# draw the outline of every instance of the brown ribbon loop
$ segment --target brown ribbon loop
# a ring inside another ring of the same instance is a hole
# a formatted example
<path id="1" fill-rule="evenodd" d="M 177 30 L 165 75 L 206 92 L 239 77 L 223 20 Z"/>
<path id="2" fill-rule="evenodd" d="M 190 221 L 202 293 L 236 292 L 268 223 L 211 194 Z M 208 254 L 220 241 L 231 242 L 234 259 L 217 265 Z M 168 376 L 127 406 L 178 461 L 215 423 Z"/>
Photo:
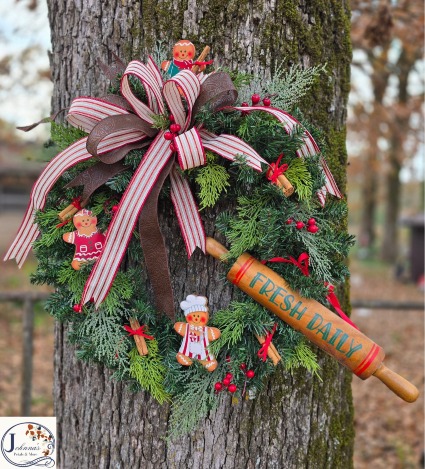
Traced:
<path id="1" fill-rule="evenodd" d="M 238 93 L 229 75 L 224 72 L 216 72 L 218 73 L 213 73 L 207 77 L 201 86 L 200 93 L 193 107 L 193 114 L 194 118 L 202 107 L 208 104 L 212 112 L 215 112 L 224 107 L 232 105 L 237 100 Z"/>
<path id="2" fill-rule="evenodd" d="M 128 111 L 133 113 L 134 111 L 133 109 L 127 100 L 121 96 L 118 95 L 108 94 L 101 98 L 101 99 L 107 102 L 121 107 Z"/>
<path id="3" fill-rule="evenodd" d="M 99 162 L 81 173 L 64 187 L 67 188 L 83 185 L 82 200 L 83 203 L 87 203 L 89 197 L 93 194 L 95 190 L 103 185 L 111 178 L 128 168 L 121 161 L 113 164 L 106 164 L 102 162 Z"/>
<path id="4" fill-rule="evenodd" d="M 174 321 L 174 300 L 168 265 L 168 258 L 164 240 L 159 225 L 157 207 L 159 194 L 164 182 L 170 171 L 174 163 L 173 158 L 170 158 L 169 162 L 165 165 L 157 181 L 149 195 L 146 201 L 139 218 L 139 225 L 140 239 L 144 255 L 146 267 L 153 290 L 157 310 L 166 314 Z"/>
<path id="5" fill-rule="evenodd" d="M 98 151 L 98 147 L 102 140 L 109 135 L 120 131 L 129 130 L 136 130 L 150 137 L 155 136 L 158 132 L 158 130 L 153 128 L 139 117 L 133 114 L 120 115 L 108 116 L 96 124 L 91 131 L 88 137 L 86 147 L 88 152 L 94 156 L 99 158 Z M 117 161 L 117 158 L 110 157 L 111 153 L 113 155 L 114 151 L 101 155 L 102 161 L 106 163 L 113 163 Z M 135 143 L 140 144 L 140 141 Z M 141 140 L 143 137 L 141 134 Z"/>

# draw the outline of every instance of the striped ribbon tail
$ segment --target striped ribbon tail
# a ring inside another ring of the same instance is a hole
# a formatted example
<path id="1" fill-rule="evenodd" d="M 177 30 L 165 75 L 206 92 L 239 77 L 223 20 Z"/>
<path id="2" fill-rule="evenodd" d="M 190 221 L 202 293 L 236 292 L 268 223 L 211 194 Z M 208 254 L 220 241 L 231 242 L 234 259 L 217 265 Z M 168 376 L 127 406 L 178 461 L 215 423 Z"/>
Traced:
<path id="1" fill-rule="evenodd" d="M 107 296 L 126 250 L 141 211 L 162 170 L 172 155 L 168 141 L 163 138 L 164 132 L 160 132 L 152 143 L 135 173 L 122 197 L 118 210 L 115 214 L 110 225 L 102 253 L 95 264 L 85 286 L 81 305 L 93 299 L 97 308 Z"/>
<path id="2" fill-rule="evenodd" d="M 262 172 L 261 163 L 268 165 L 267 161 L 262 158 L 252 147 L 240 139 L 232 135 L 222 134 L 218 136 L 205 130 L 200 130 L 199 133 L 204 147 L 212 151 L 229 160 L 234 161 L 237 156 L 241 156 L 245 158 L 248 165 L 258 172 Z"/>
<path id="3" fill-rule="evenodd" d="M 64 172 L 78 163 L 93 157 L 86 149 L 87 136 L 76 142 L 53 158 L 41 174 L 32 189 L 30 197 L 30 202 L 27 208 L 26 213 L 16 236 L 13 242 L 3 260 L 15 259 L 20 269 L 21 268 L 31 248 L 32 244 L 39 235 L 39 231 L 34 219 L 35 211 L 40 210 L 44 208 L 47 195 L 55 183 Z"/>
<path id="4" fill-rule="evenodd" d="M 177 165 L 175 165 L 170 173 L 171 187 L 171 197 L 185 244 L 189 259 L 197 246 L 205 253 L 206 251 L 206 237 L 203 225 L 197 207 L 187 180 L 182 175 Z"/>
<path id="5" fill-rule="evenodd" d="M 227 109 L 237 110 L 242 112 L 263 111 L 275 116 L 284 126 L 286 132 L 290 135 L 296 126 L 303 127 L 301 123 L 290 114 L 282 110 L 275 108 L 263 106 L 255 106 L 253 107 L 230 107 Z M 326 195 L 327 192 L 341 199 L 342 195 L 325 160 L 321 156 L 320 161 L 325 178 L 325 186 L 317 194 L 322 207 L 325 203 Z M 320 149 L 312 136 L 304 127 L 304 133 L 302 139 L 304 142 L 300 149 L 296 151 L 298 157 L 309 157 L 320 153 Z"/>

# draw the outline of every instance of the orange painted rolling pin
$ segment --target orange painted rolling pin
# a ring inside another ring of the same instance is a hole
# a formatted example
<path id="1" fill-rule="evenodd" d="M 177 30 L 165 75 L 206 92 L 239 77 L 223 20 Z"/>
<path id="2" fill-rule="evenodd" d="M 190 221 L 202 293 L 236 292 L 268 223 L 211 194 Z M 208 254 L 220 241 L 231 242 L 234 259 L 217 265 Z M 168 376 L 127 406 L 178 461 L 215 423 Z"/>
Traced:
<path id="1" fill-rule="evenodd" d="M 231 268 L 227 276 L 228 280 L 276 315 L 281 319 L 308 338 L 312 343 L 335 358 L 342 364 L 363 380 L 368 378 L 372 375 L 381 380 L 387 387 L 404 400 L 408 402 L 414 402 L 417 398 L 419 393 L 416 387 L 405 379 L 389 369 L 382 363 L 385 356 L 384 350 L 367 337 L 317 301 L 301 297 L 298 293 L 292 291 L 285 280 L 272 270 L 245 252 L 239 257 Z M 228 252 L 222 245 L 212 238 L 207 238 L 207 252 L 217 259 L 224 260 Z"/>

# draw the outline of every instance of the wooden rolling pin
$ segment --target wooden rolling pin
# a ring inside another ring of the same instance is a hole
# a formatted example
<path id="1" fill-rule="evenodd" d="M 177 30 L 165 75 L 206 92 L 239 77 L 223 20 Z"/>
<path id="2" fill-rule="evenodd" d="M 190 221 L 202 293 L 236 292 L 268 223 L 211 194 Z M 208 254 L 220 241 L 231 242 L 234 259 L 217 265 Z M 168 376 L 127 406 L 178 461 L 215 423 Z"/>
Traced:
<path id="1" fill-rule="evenodd" d="M 290 288 L 285 280 L 272 270 L 245 252 L 236 261 L 231 268 L 227 276 L 228 280 L 291 326 L 300 332 L 321 349 L 338 360 L 342 364 L 363 380 L 368 378 L 372 375 L 381 380 L 387 387 L 404 400 L 408 402 L 414 402 L 417 398 L 419 393 L 417 388 L 405 379 L 389 369 L 382 363 L 385 356 L 384 350 L 363 334 L 317 301 L 304 298 Z M 207 238 L 206 251 L 216 259 L 224 260 L 228 252 L 225 247 L 212 238 Z"/>

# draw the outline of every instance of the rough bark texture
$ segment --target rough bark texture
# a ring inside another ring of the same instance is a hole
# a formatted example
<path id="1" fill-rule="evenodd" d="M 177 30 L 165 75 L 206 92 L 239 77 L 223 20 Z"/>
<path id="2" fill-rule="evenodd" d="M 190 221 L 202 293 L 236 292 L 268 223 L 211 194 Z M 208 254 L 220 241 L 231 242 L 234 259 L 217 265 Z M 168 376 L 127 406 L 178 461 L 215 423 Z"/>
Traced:
<path id="1" fill-rule="evenodd" d="M 111 381 L 109 371 L 100 366 L 88 366 L 76 360 L 75 351 L 67 342 L 65 329 L 59 324 L 56 329 L 55 398 L 58 429 L 60 465 L 61 469 L 88 468 L 285 468 L 348 468 L 352 466 L 353 422 L 350 382 L 352 376 L 332 359 L 320 355 L 323 382 L 303 371 L 295 375 L 279 374 L 272 379 L 257 400 L 244 402 L 235 406 L 224 396 L 217 410 L 209 415 L 195 434 L 167 444 L 162 438 L 166 433 L 169 411 L 167 406 L 159 406 L 144 393 L 131 394 L 124 385 Z M 342 190 L 345 186 L 345 109 L 349 83 L 350 42 L 348 2 L 296 1 L 282 0 L 261 2 L 208 0 L 204 2 L 189 1 L 131 2 L 127 0 L 49 0 L 53 49 L 51 57 L 54 84 L 53 109 L 65 107 L 78 95 L 100 96 L 105 92 L 106 82 L 96 64 L 97 57 L 106 62 L 111 50 L 126 59 L 141 57 L 160 37 L 170 44 L 182 37 L 192 39 L 200 47 L 209 43 L 216 62 L 243 70 L 268 73 L 286 57 L 285 65 L 299 62 L 307 66 L 327 62 L 329 72 L 302 106 L 304 112 L 325 131 L 330 150 L 328 156 L 331 168 Z M 188 263 L 174 217 L 169 207 L 160 206 L 162 228 L 171 253 L 170 266 L 175 297 L 178 301 L 191 291 L 207 295 L 214 310 L 227 305 L 232 296 L 231 288 L 222 280 L 222 269 L 213 259 L 197 254 Z M 205 221 L 207 233 L 214 236 L 213 215 Z"/>

